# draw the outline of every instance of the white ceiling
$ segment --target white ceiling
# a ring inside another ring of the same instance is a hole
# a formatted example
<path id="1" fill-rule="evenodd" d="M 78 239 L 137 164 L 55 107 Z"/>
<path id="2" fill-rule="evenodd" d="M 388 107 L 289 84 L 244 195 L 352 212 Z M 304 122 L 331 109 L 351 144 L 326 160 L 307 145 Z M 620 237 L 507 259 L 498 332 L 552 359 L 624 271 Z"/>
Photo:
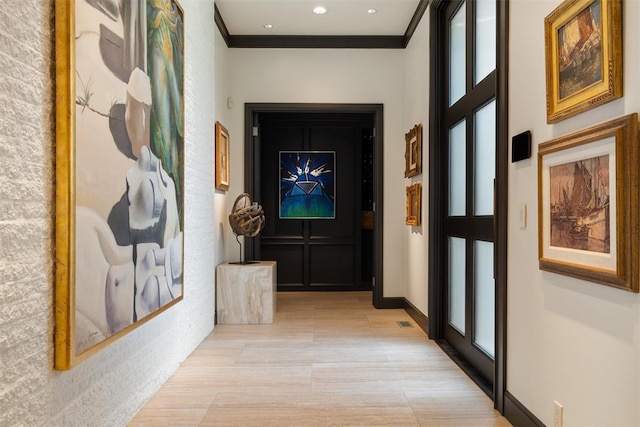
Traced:
<path id="1" fill-rule="evenodd" d="M 214 0 L 217 7 L 230 35 L 280 36 L 284 35 L 291 36 L 299 35 L 310 36 L 400 36 L 404 35 L 421 0 Z M 328 12 L 323 15 L 317 15 L 312 12 L 316 6 L 324 6 Z M 368 14 L 368 9 L 376 9 L 378 13 Z M 264 24 L 270 24 L 274 28 L 266 29 Z"/>

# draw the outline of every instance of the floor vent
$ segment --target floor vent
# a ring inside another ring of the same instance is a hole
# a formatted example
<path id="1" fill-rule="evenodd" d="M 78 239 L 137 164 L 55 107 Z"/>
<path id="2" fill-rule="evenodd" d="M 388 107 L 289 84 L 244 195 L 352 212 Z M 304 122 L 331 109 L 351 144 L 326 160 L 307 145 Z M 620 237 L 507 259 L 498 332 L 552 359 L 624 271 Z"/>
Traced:
<path id="1" fill-rule="evenodd" d="M 398 325 L 402 328 L 411 328 L 414 326 L 408 321 L 397 321 Z"/>

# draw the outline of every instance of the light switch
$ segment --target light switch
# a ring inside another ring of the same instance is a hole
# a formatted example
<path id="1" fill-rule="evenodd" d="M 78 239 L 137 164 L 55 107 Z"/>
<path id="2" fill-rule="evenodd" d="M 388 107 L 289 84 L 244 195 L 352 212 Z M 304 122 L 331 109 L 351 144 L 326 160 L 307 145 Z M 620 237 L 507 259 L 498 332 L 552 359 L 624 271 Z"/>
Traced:
<path id="1" fill-rule="evenodd" d="M 520 211 L 520 216 L 519 214 L 520 220 L 520 229 L 526 229 L 527 223 L 527 205 L 525 204 L 521 206 Z"/>

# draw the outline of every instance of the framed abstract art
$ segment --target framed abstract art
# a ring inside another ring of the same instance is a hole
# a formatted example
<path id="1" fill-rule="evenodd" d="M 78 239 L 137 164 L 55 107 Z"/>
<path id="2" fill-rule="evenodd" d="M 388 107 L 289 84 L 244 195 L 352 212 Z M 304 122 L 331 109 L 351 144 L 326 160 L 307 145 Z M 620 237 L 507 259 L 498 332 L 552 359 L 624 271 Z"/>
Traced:
<path id="1" fill-rule="evenodd" d="M 279 156 L 280 164 L 279 219 L 335 219 L 336 215 L 335 195 L 336 191 L 336 177 L 335 173 L 336 155 L 335 151 L 280 151 Z"/>
<path id="2" fill-rule="evenodd" d="M 87 0 L 55 1 L 56 27 L 56 205 L 55 369 L 69 369 L 182 299 L 184 196 L 184 15 L 176 0 L 101 2 Z"/>

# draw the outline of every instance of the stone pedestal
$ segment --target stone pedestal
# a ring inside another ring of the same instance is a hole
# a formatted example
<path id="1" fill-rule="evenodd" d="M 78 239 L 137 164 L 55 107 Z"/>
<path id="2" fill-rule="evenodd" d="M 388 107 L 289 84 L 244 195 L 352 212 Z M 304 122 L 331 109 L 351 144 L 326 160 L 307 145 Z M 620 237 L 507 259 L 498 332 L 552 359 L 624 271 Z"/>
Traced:
<path id="1" fill-rule="evenodd" d="M 276 305 L 277 270 L 275 261 L 261 261 L 253 264 L 222 264 L 216 267 L 216 281 L 217 319 L 219 324 L 252 324 L 273 323 Z"/>

